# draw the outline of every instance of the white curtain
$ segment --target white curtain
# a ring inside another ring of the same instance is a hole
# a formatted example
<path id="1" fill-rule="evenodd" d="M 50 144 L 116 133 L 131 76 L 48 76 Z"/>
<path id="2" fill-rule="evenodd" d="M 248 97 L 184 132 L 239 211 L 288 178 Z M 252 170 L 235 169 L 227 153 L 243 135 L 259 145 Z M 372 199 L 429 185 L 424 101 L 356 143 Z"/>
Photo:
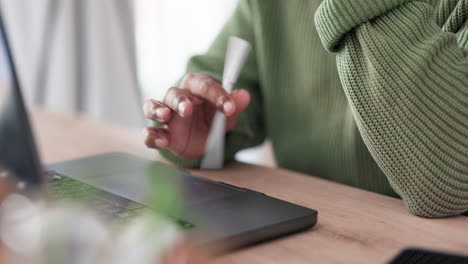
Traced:
<path id="1" fill-rule="evenodd" d="M 114 122 L 131 127 L 142 127 L 143 117 L 141 111 L 141 98 L 137 80 L 134 40 L 132 0 L 0 0 L 2 10 L 10 35 L 24 93 L 29 105 L 56 111 L 72 111 L 81 112 L 95 119 Z"/>

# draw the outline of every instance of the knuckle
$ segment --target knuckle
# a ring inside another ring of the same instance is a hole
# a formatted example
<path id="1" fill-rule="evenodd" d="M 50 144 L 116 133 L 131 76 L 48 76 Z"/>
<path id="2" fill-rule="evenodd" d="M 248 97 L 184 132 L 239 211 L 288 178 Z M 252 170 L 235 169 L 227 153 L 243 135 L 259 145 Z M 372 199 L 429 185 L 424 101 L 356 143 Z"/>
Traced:
<path id="1" fill-rule="evenodd" d="M 188 73 L 184 78 L 182 82 L 184 84 L 189 84 L 198 78 L 198 74 L 194 73 Z"/>
<path id="2" fill-rule="evenodd" d="M 149 99 L 145 101 L 143 105 L 143 111 L 146 116 L 148 116 L 152 111 L 154 107 L 154 101 L 150 99 Z"/>
<path id="3" fill-rule="evenodd" d="M 180 95 L 177 95 L 175 99 L 177 103 L 177 104 L 184 101 L 189 101 L 189 99 L 186 95 L 182 94 L 178 94 Z"/>
<path id="4" fill-rule="evenodd" d="M 152 99 L 148 99 L 144 101 L 144 105 L 148 105 L 152 103 L 154 101 Z"/>
<path id="5" fill-rule="evenodd" d="M 174 103 L 175 100 L 173 99 L 176 99 L 178 94 L 179 94 L 179 89 L 176 87 L 171 87 L 168 91 L 164 99 L 164 102 L 170 105 Z"/>
<path id="6" fill-rule="evenodd" d="M 204 94 L 208 93 L 209 89 L 209 85 L 210 85 L 208 81 L 203 81 L 200 85 L 200 94 Z"/>
<path id="7" fill-rule="evenodd" d="M 176 87 L 173 87 L 169 88 L 167 93 L 168 95 L 171 94 L 177 94 L 179 89 Z"/>
<path id="8" fill-rule="evenodd" d="M 203 94 L 208 94 L 212 88 L 213 90 L 216 85 L 216 82 L 210 78 L 204 78 L 202 82 L 201 81 L 200 89 L 200 93 Z"/>
<path id="9" fill-rule="evenodd" d="M 192 80 L 196 78 L 198 75 L 199 74 L 193 73 L 188 73 L 186 76 L 186 77 L 188 80 Z"/>

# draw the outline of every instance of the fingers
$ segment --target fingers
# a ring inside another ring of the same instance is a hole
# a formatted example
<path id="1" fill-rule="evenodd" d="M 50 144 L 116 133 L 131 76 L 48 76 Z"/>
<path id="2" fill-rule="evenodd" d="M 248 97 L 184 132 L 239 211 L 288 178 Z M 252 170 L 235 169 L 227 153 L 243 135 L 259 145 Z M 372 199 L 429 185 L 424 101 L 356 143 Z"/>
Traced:
<path id="1" fill-rule="evenodd" d="M 171 120 L 172 116 L 172 112 L 171 109 L 162 103 L 151 99 L 145 102 L 143 107 L 144 115 L 149 119 L 163 124 L 167 123 Z"/>
<path id="2" fill-rule="evenodd" d="M 236 111 L 236 105 L 233 99 L 226 91 L 219 82 L 209 75 L 192 73 L 187 75 L 182 82 L 181 88 L 188 91 L 195 96 L 201 98 L 211 104 L 217 107 L 218 110 L 227 116 L 232 116 Z"/>
<path id="3" fill-rule="evenodd" d="M 249 105 L 251 101 L 251 97 L 249 92 L 247 90 L 241 89 L 233 92 L 231 95 L 237 107 L 237 109 L 236 113 L 227 119 L 227 122 L 226 127 L 227 131 L 230 131 L 236 126 L 243 111 L 245 111 Z"/>
<path id="4" fill-rule="evenodd" d="M 196 103 L 193 97 L 188 90 L 180 89 L 181 88 L 171 87 L 165 96 L 164 103 L 173 111 L 177 113 L 182 117 L 187 117 L 191 115 L 193 111 L 193 105 Z"/>
<path id="5" fill-rule="evenodd" d="M 172 120 L 174 112 L 183 117 L 190 117 L 194 110 L 194 105 L 200 104 L 204 101 L 216 107 L 217 109 L 228 117 L 235 117 L 231 120 L 235 120 L 240 114 L 247 107 L 250 102 L 250 96 L 247 91 L 241 90 L 229 95 L 221 85 L 211 76 L 204 74 L 188 74 L 182 83 L 182 88 L 173 87 L 169 89 L 164 99 L 164 103 L 153 100 L 146 101 L 143 108 L 146 117 L 163 124 L 167 124 Z M 237 98 L 232 97 L 235 93 Z"/>
<path id="6" fill-rule="evenodd" d="M 169 148 L 170 144 L 170 136 L 168 131 L 166 128 L 158 127 L 147 127 L 143 132 L 145 139 L 144 141 L 146 146 L 149 148 L 157 149 L 161 149 L 161 150 Z"/>

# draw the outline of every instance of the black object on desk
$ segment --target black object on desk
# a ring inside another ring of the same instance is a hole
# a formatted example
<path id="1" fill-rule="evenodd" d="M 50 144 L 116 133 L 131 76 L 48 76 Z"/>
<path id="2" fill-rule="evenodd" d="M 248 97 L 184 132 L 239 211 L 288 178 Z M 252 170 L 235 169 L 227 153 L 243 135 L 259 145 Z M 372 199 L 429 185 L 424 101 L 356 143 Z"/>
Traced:
<path id="1" fill-rule="evenodd" d="M 438 252 L 421 249 L 411 248 L 402 251 L 399 255 L 389 262 L 389 264 L 468 264 L 468 256 L 455 255 L 447 253 Z"/>

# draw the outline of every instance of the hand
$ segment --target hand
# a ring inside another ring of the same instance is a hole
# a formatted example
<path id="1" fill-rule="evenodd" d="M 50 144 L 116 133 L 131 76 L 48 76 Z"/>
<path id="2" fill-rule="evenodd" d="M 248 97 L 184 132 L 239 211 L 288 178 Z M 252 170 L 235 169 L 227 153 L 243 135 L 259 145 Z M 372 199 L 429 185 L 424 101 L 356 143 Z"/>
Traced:
<path id="1" fill-rule="evenodd" d="M 179 157 L 186 159 L 194 159 L 203 155 L 205 151 L 205 146 L 206 142 L 216 110 L 218 110 L 227 117 L 226 131 L 232 130 L 237 124 L 241 113 L 247 108 L 250 103 L 250 94 L 245 90 L 236 90 L 229 95 L 217 80 L 210 76 L 205 74 L 192 73 L 187 75 L 182 82 L 181 88 L 172 87 L 168 90 L 163 103 L 152 100 L 146 101 L 144 105 L 144 113 L 147 118 L 165 125 L 164 127 L 149 127 L 145 129 L 145 143 L 149 148 L 160 149 L 167 149 Z"/>

